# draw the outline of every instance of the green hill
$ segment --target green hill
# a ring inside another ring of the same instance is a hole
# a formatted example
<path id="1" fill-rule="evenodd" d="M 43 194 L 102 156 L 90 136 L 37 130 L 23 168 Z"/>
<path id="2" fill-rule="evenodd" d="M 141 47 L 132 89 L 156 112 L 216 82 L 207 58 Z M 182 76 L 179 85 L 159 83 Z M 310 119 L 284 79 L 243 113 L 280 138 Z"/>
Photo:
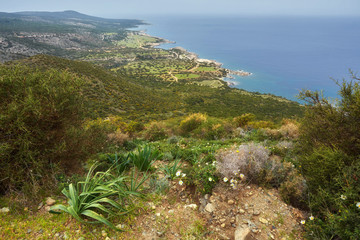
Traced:
<path id="1" fill-rule="evenodd" d="M 195 112 L 200 112 L 205 113 L 211 116 L 228 118 L 240 115 L 244 113 L 252 113 L 256 115 L 258 119 L 279 121 L 283 118 L 289 118 L 302 115 L 302 107 L 297 103 L 286 100 L 275 96 L 252 93 L 237 89 L 226 87 L 221 89 L 182 83 L 173 84 L 169 85 L 168 83 L 152 81 L 151 84 L 146 84 L 142 81 L 122 75 L 118 75 L 110 71 L 90 63 L 70 60 L 52 56 L 44 55 L 39 55 L 22 60 L 9 62 L 8 61 L 7 65 L 17 64 L 30 66 L 34 68 L 65 70 L 75 74 L 87 81 L 83 88 L 79 90 L 79 94 L 83 94 L 87 102 L 89 117 L 104 117 L 110 115 L 120 115 L 127 119 L 147 120 L 156 119 L 164 119 L 174 116 Z"/>

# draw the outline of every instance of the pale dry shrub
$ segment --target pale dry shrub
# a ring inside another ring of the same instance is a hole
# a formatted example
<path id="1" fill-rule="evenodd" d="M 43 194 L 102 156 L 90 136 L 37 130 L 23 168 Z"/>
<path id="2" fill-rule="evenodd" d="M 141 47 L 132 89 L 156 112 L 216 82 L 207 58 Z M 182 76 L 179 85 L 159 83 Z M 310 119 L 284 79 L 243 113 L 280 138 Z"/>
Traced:
<path id="1" fill-rule="evenodd" d="M 229 150 L 222 151 L 217 156 L 219 173 L 225 177 L 230 178 L 235 178 L 235 172 L 243 173 L 249 181 L 260 184 L 269 184 L 275 187 L 279 186 L 285 179 L 292 167 L 290 163 L 282 163 L 280 159 L 274 157 L 270 158 L 270 151 L 261 145 L 253 143 L 243 144 L 238 147 L 234 147 Z"/>
<path id="2" fill-rule="evenodd" d="M 282 149 L 289 149 L 293 147 L 293 143 L 289 141 L 281 141 L 277 143 L 276 146 L 277 148 Z"/>
<path id="3" fill-rule="evenodd" d="M 124 133 L 120 130 L 116 130 L 118 131 L 108 134 L 108 138 L 111 142 L 116 144 L 120 146 L 121 146 L 127 141 L 130 139 L 129 135 L 126 133 Z"/>
<path id="4" fill-rule="evenodd" d="M 283 125 L 280 127 L 279 131 L 282 136 L 289 139 L 297 139 L 299 136 L 299 128 L 297 124 L 295 122 L 291 121 L 285 121 Z"/>
<path id="5" fill-rule="evenodd" d="M 239 127 L 235 129 L 234 129 L 233 133 L 233 137 L 245 137 L 247 133 L 248 132 L 243 129 L 244 128 Z"/>
<path id="6" fill-rule="evenodd" d="M 287 179 L 281 185 L 279 189 L 280 194 L 282 198 L 286 203 L 290 204 L 295 207 L 302 208 L 306 207 L 306 201 L 307 185 L 305 180 L 303 176 L 299 174 L 294 168 L 288 175 Z"/>

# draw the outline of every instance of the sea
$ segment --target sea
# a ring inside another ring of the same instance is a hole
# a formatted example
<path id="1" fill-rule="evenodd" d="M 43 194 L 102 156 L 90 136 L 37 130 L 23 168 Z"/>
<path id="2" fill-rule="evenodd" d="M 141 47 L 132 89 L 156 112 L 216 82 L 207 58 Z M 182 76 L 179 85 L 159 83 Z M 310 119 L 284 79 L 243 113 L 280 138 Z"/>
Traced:
<path id="1" fill-rule="evenodd" d="M 350 79 L 350 69 L 355 73 L 360 72 L 360 17 L 296 17 L 290 16 L 282 17 L 228 16 L 160 15 L 141 18 L 150 25 L 139 26 L 138 30 L 144 30 L 151 35 L 167 39 L 176 43 L 162 45 L 159 47 L 168 49 L 173 47 L 180 46 L 199 55 L 199 57 L 214 60 L 221 63 L 226 68 L 251 72 L 251 76 L 243 77 L 237 76 L 233 79 L 226 79 L 234 83 L 233 87 L 244 89 L 248 91 L 273 94 L 297 101 L 297 96 L 301 90 L 306 89 L 316 91 L 323 91 L 325 97 L 338 98 L 339 87 L 335 82 L 344 79 Z"/>

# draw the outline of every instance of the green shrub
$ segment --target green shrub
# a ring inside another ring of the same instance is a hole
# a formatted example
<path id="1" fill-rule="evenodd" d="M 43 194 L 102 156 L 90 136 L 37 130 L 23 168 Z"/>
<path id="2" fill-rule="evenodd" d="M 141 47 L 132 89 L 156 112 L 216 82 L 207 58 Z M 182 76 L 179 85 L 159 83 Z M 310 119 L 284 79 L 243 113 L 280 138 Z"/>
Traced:
<path id="1" fill-rule="evenodd" d="M 298 208 L 304 209 L 308 209 L 307 202 L 308 198 L 307 197 L 307 185 L 305 180 L 301 174 L 300 174 L 295 170 L 291 171 L 290 171 L 286 179 L 281 184 L 279 188 L 279 191 L 282 198 L 285 202 L 294 206 Z"/>
<path id="2" fill-rule="evenodd" d="M 234 122 L 235 127 L 239 127 L 243 128 L 247 126 L 249 122 L 250 122 L 254 121 L 256 117 L 255 116 L 255 115 L 251 113 L 248 113 L 244 114 L 240 115 L 242 116 L 235 117 L 233 120 L 233 124 Z"/>
<path id="3" fill-rule="evenodd" d="M 300 136 L 299 140 L 302 153 L 298 164 L 301 168 L 308 185 L 309 193 L 309 208 L 315 217 L 315 221 L 308 222 L 306 227 L 307 231 L 307 237 L 310 239 L 360 239 L 360 230 L 359 226 L 360 218 L 360 203 L 358 204 L 360 197 L 360 120 L 360 89 L 359 78 L 353 75 L 352 81 L 348 82 L 344 80 L 342 84 L 338 83 L 341 88 L 339 92 L 341 99 L 336 103 L 322 97 L 320 93 L 316 92 L 306 91 L 301 92 L 300 98 L 307 102 L 305 117 L 302 122 L 300 128 Z"/>
<path id="4" fill-rule="evenodd" d="M 160 140 L 164 139 L 168 137 L 168 135 L 166 131 L 166 128 L 164 124 L 160 122 L 152 122 L 146 129 L 145 133 L 145 137 L 147 140 L 154 141 Z"/>
<path id="5" fill-rule="evenodd" d="M 92 145 L 90 136 L 82 129 L 83 101 L 80 91 L 83 81 L 74 75 L 64 71 L 49 70 L 45 71 L 36 70 L 22 66 L 9 67 L 0 65 L 0 163 L 0 192 L 4 192 L 10 188 L 14 190 L 20 190 L 26 185 L 34 187 L 30 194 L 35 196 L 37 191 L 35 186 L 43 186 L 44 182 L 49 187 L 49 177 L 56 168 L 56 164 L 66 167 L 69 172 L 78 166 L 91 153 L 97 150 L 98 146 Z"/>
<path id="6" fill-rule="evenodd" d="M 218 182 L 219 178 L 216 172 L 216 162 L 212 162 L 210 163 L 206 161 L 206 159 L 202 158 L 204 159 L 199 159 L 193 160 L 193 164 L 192 166 L 188 171 L 188 177 L 186 181 L 187 181 L 189 185 L 191 185 L 195 186 L 196 191 L 202 193 L 202 194 L 211 193 L 212 189 L 215 187 L 217 182 Z"/>
<path id="7" fill-rule="evenodd" d="M 207 119 L 206 115 L 200 113 L 196 113 L 189 116 L 182 121 L 180 123 L 180 127 L 179 125 L 180 131 L 183 135 L 184 135 L 188 134 L 199 127 L 204 123 L 208 120 Z"/>

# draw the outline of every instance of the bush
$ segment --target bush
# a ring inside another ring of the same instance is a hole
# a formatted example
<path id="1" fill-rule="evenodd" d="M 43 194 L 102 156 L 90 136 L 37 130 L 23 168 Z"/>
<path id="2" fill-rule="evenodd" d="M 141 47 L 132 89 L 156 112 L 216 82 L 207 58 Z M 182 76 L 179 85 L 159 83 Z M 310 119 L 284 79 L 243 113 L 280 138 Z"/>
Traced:
<path id="1" fill-rule="evenodd" d="M 49 186 L 49 178 L 58 163 L 72 170 L 78 166 L 89 154 L 98 148 L 91 145 L 90 138 L 82 127 L 83 107 L 84 103 L 79 90 L 82 85 L 83 81 L 74 75 L 64 71 L 49 70 L 45 71 L 36 70 L 22 66 L 8 67 L 1 65 L 0 70 L 0 114 L 0 192 L 4 193 L 7 189 L 20 190 L 24 187 L 33 189 L 30 195 L 36 195 L 35 186 L 39 186 L 45 183 Z M 87 148 L 90 144 L 93 148 Z"/>
<path id="2" fill-rule="evenodd" d="M 126 142 L 129 140 L 129 135 L 125 133 L 121 132 L 121 130 L 118 130 L 112 133 L 108 134 L 108 138 L 110 141 L 110 142 L 119 146 L 121 146 Z"/>
<path id="3" fill-rule="evenodd" d="M 238 173 L 242 173 L 249 181 L 260 184 L 269 184 L 277 188 L 286 178 L 292 167 L 290 163 L 283 163 L 278 159 L 274 157 L 270 158 L 270 151 L 263 146 L 252 143 L 249 144 L 243 144 L 238 147 L 233 147 L 232 149 L 221 152 L 217 155 L 218 163 L 218 170 L 222 176 L 229 178 L 236 178 Z"/>
<path id="4" fill-rule="evenodd" d="M 210 156 L 211 157 L 206 157 L 201 159 L 197 159 L 193 160 L 193 165 L 188 171 L 188 175 L 187 182 L 191 185 L 195 186 L 196 191 L 202 193 L 202 194 L 211 193 L 212 190 L 215 186 L 219 179 L 216 172 L 216 168 L 215 161 L 211 162 L 207 162 L 211 159 L 215 160 L 214 158 Z"/>
<path id="5" fill-rule="evenodd" d="M 286 203 L 290 204 L 295 207 L 303 209 L 308 209 L 307 202 L 308 198 L 307 197 L 307 185 L 305 180 L 301 174 L 300 174 L 295 170 L 291 171 L 290 171 L 288 175 L 286 181 L 282 182 L 279 188 L 279 191 L 282 198 Z"/>
<path id="6" fill-rule="evenodd" d="M 184 135 L 188 134 L 199 127 L 200 126 L 207 121 L 207 117 L 203 114 L 199 113 L 196 113 L 189 116 L 182 121 L 180 123 L 179 129 L 180 127 L 180 132 Z"/>
<path id="7" fill-rule="evenodd" d="M 299 159 L 299 165 L 308 184 L 309 192 L 309 208 L 316 217 L 316 221 L 311 222 L 306 226 L 308 239 L 360 239 L 359 217 L 360 203 L 358 204 L 360 197 L 360 120 L 360 89 L 359 78 L 352 74 L 352 81 L 348 82 L 344 80 L 342 84 L 337 83 L 341 87 L 339 93 L 341 99 L 335 103 L 323 97 L 318 92 L 304 91 L 300 93 L 300 98 L 307 103 L 305 115 L 300 127 L 300 136 L 299 141 L 301 145 L 302 154 Z"/>
<path id="8" fill-rule="evenodd" d="M 165 124 L 164 124 L 160 122 L 152 122 L 146 129 L 145 133 L 145 137 L 147 140 L 154 141 L 160 140 L 164 139 L 168 137 L 168 133 L 167 135 Z"/>
<path id="9" fill-rule="evenodd" d="M 255 115 L 251 113 L 247 113 L 245 114 L 241 114 L 243 115 L 234 118 L 233 120 L 234 126 L 238 128 L 238 127 L 243 128 L 247 126 L 249 122 L 254 121 L 256 117 L 255 116 Z"/>

